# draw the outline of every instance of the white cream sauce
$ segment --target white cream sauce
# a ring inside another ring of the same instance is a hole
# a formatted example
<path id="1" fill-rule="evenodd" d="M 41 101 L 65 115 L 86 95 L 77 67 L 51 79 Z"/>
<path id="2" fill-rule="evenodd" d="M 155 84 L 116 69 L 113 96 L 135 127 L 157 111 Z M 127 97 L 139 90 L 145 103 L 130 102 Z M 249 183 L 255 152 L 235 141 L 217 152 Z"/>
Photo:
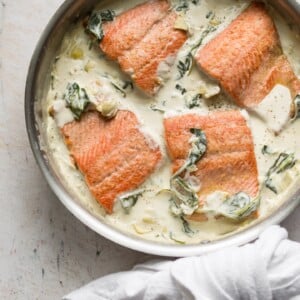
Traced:
<path id="1" fill-rule="evenodd" d="M 220 238 L 229 233 L 238 230 L 257 221 L 249 220 L 237 224 L 225 219 L 216 220 L 212 218 L 207 222 L 189 223 L 194 235 L 187 235 L 183 230 L 182 221 L 169 213 L 169 194 L 157 192 L 169 188 L 170 170 L 171 164 L 166 154 L 164 138 L 163 123 L 164 113 L 153 108 L 165 110 L 167 116 L 185 113 L 202 113 L 221 108 L 238 108 L 221 93 L 218 85 L 203 74 L 194 66 L 190 74 L 179 80 L 177 66 L 179 60 L 187 54 L 209 24 L 218 28 L 204 39 L 204 44 L 221 31 L 248 5 L 250 1 L 223 0 L 200 0 L 198 5 L 190 4 L 190 10 L 186 12 L 185 21 L 189 28 L 190 37 L 175 59 L 175 63 L 171 67 L 173 56 L 161 65 L 158 71 L 165 83 L 155 98 L 147 97 L 135 87 L 133 91 L 126 91 L 126 99 L 114 88 L 104 74 L 123 80 L 131 80 L 122 73 L 116 64 L 106 59 L 97 46 L 89 49 L 90 41 L 80 23 L 67 33 L 58 54 L 59 58 L 53 67 L 53 89 L 49 90 L 45 107 L 53 107 L 57 112 L 55 120 L 46 113 L 44 123 L 47 132 L 48 144 L 57 168 L 65 183 L 78 201 L 92 213 L 105 222 L 127 233 L 147 239 L 165 243 L 200 243 Z M 138 117 L 141 123 L 141 131 L 154 138 L 164 153 L 164 160 L 161 165 L 139 189 L 147 189 L 129 214 L 125 213 L 118 200 L 116 202 L 113 215 L 107 215 L 90 193 L 80 172 L 75 168 L 60 134 L 58 127 L 71 120 L 71 116 L 62 105 L 63 95 L 69 82 L 76 82 L 97 98 L 101 97 L 118 102 L 119 108 L 133 111 Z M 252 130 L 254 141 L 260 181 L 263 182 L 266 172 L 273 163 L 276 157 L 269 155 L 263 155 L 261 151 L 264 145 L 283 152 L 292 152 L 300 159 L 300 141 L 298 137 L 300 129 L 300 120 L 286 124 L 287 115 L 291 99 L 288 89 L 277 85 L 254 111 L 249 111 L 248 123 Z M 260 210 L 260 218 L 265 218 L 285 201 L 295 190 L 300 182 L 299 177 L 300 167 L 297 165 L 277 180 L 281 182 L 280 193 L 276 195 L 266 188 L 262 188 L 262 200 Z M 300 76 L 300 65 L 299 61 L 300 45 L 299 37 L 279 15 L 270 9 L 278 28 L 284 51 L 292 64 L 297 75 Z M 118 1 L 113 1 L 106 7 L 98 7 L 113 9 L 118 13 L 143 1 Z M 189 110 L 186 106 L 187 99 L 200 92 L 203 96 L 200 102 L 200 107 Z M 71 54 L 75 48 L 82 49 L 83 55 L 78 59 L 72 59 Z M 175 87 L 178 83 L 188 91 L 184 96 Z M 177 26 L 185 26 L 179 19 Z M 282 130 L 278 136 L 273 133 Z M 208 17 L 211 13 L 215 14 L 213 18 Z"/>

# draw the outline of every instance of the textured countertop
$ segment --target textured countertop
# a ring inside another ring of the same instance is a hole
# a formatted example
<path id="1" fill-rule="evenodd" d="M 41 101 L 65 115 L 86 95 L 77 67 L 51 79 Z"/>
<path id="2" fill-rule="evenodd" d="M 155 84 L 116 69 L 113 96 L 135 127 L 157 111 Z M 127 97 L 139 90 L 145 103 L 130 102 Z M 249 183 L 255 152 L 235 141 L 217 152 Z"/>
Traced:
<path id="1" fill-rule="evenodd" d="M 65 294 L 96 278 L 112 272 L 129 269 L 135 264 L 149 259 L 151 256 L 129 250 L 115 244 L 101 237 L 83 225 L 65 209 L 46 184 L 33 158 L 28 142 L 25 127 L 23 107 L 24 90 L 27 70 L 32 53 L 38 38 L 50 17 L 63 1 L 59 0 L 1 0 L 0 5 L 0 206 L 0 299 L 59 299 Z M 298 208 L 283 225 L 288 228 L 291 238 L 300 241 L 300 208 Z"/>

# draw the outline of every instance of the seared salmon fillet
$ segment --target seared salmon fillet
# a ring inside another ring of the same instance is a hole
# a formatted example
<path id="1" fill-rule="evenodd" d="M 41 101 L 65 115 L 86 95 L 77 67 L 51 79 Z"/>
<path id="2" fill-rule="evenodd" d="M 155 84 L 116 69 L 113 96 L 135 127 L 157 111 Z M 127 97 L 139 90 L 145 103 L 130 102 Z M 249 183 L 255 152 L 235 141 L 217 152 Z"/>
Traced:
<path id="1" fill-rule="evenodd" d="M 212 78 L 218 80 L 225 92 L 239 105 L 245 107 L 253 107 L 260 103 L 276 84 L 281 84 L 287 86 L 290 90 L 293 99 L 300 90 L 300 81 L 296 76 L 287 58 L 283 53 L 277 30 L 271 18 L 266 11 L 264 4 L 256 2 L 254 2 L 223 31 L 197 52 L 196 56 L 196 60 L 201 69 Z"/>
<path id="2" fill-rule="evenodd" d="M 62 133 L 71 155 L 80 171 L 84 174 L 86 182 L 91 192 L 96 199 L 105 209 L 108 213 L 112 213 L 114 204 L 116 197 L 125 192 L 136 189 L 155 169 L 162 157 L 159 147 L 150 146 L 148 138 L 146 139 L 139 129 L 139 123 L 136 117 L 132 112 L 126 111 L 119 111 L 116 117 L 111 120 L 106 120 L 100 116 L 99 112 L 86 112 L 82 117 L 80 121 L 74 121 L 65 125 L 62 129 Z"/>
<path id="3" fill-rule="evenodd" d="M 167 0 L 153 0 L 137 6 L 119 15 L 111 22 L 104 25 L 104 37 L 100 44 L 100 48 L 110 59 L 115 60 L 119 63 L 122 70 L 130 75 L 134 81 L 136 85 L 146 93 L 152 95 L 156 93 L 162 83 L 158 73 L 160 64 L 166 61 L 170 64 L 170 58 L 174 57 L 187 38 L 187 32 L 173 28 L 175 24 L 178 15 L 172 11 Z"/>
<path id="4" fill-rule="evenodd" d="M 207 151 L 197 164 L 197 170 L 191 174 L 198 178 L 201 186 L 199 193 L 199 197 L 200 201 L 205 201 L 206 196 L 215 191 L 222 191 L 234 194 L 242 191 L 253 197 L 257 195 L 259 188 L 257 166 L 251 132 L 244 118 L 240 112 L 235 111 L 222 111 L 214 112 L 207 115 L 188 114 L 164 119 L 165 135 L 168 152 L 173 163 L 173 172 L 175 173 L 184 163 L 188 155 L 191 146 L 189 142 L 191 137 L 190 128 L 197 128 L 203 130 L 207 139 Z"/>
<path id="5" fill-rule="evenodd" d="M 126 50 L 130 50 L 132 48 L 144 37 L 154 24 L 158 23 L 162 19 L 169 13 L 170 6 L 167 0 L 155 0 L 153 1 L 149 1 L 134 8 L 124 12 L 120 16 L 116 17 L 114 21 L 104 24 L 104 30 L 105 34 L 100 46 L 109 58 L 116 61 Z"/>

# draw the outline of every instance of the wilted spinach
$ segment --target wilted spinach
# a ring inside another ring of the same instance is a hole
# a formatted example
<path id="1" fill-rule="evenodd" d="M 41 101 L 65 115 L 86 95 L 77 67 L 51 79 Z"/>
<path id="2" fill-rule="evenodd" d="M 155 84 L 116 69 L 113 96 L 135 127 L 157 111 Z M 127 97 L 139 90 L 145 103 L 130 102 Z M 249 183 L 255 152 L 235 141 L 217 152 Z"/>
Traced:
<path id="1" fill-rule="evenodd" d="M 191 148 L 189 152 L 187 160 L 185 162 L 181 168 L 175 173 L 173 177 L 175 177 L 181 174 L 188 169 L 197 163 L 202 157 L 205 153 L 207 149 L 207 141 L 206 136 L 203 130 L 195 128 L 191 128 L 190 131 L 192 134 L 192 136 L 190 140 L 191 144 Z"/>
<path id="2" fill-rule="evenodd" d="M 73 114 L 75 119 L 80 119 L 81 115 L 85 110 L 90 102 L 87 93 L 85 89 L 80 87 L 75 81 L 74 83 L 70 83 L 67 85 L 66 92 L 64 95 L 64 98 L 67 104 L 67 107 L 71 110 Z"/>
<path id="3" fill-rule="evenodd" d="M 177 67 L 179 74 L 178 80 L 179 79 L 184 78 L 185 74 L 189 73 L 192 67 L 193 63 L 193 57 L 191 52 L 187 54 L 187 55 L 184 59 L 179 61 Z"/>
<path id="4" fill-rule="evenodd" d="M 191 109 L 195 107 L 199 107 L 201 103 L 200 101 L 201 99 L 201 94 L 198 93 L 192 96 L 192 98 L 189 94 L 185 99 L 185 104 L 187 108 Z"/>
<path id="5" fill-rule="evenodd" d="M 180 91 L 183 96 L 187 91 L 186 89 L 179 84 L 176 84 L 175 87 L 178 91 Z"/>
<path id="6" fill-rule="evenodd" d="M 185 0 L 179 0 L 177 6 L 175 6 L 175 10 L 177 11 L 181 11 L 186 12 L 189 8 L 189 3 L 191 2 L 192 4 L 197 5 L 198 4 L 200 0 L 191 0 L 193 1 Z"/>
<path id="7" fill-rule="evenodd" d="M 184 77 L 185 75 L 189 74 L 193 65 L 193 57 L 195 53 L 196 50 L 202 45 L 203 41 L 208 34 L 216 30 L 218 28 L 217 27 L 210 25 L 202 32 L 202 34 L 200 38 L 191 48 L 187 55 L 183 59 L 178 61 L 177 67 L 179 74 L 178 79 L 180 79 Z"/>
<path id="8" fill-rule="evenodd" d="M 182 167 L 171 177 L 170 182 L 170 191 L 172 196 L 171 201 L 170 210 L 175 216 L 190 215 L 199 207 L 199 199 L 195 187 L 186 179 L 180 176 L 183 172 L 188 171 L 192 168 L 194 169 L 196 168 L 196 164 L 206 152 L 207 143 L 205 133 L 201 129 L 191 128 L 190 131 L 193 134 L 190 140 L 191 144 L 191 148 L 189 152 L 188 157 Z"/>
<path id="9" fill-rule="evenodd" d="M 100 42 L 102 40 L 104 36 L 103 27 L 103 23 L 106 22 L 111 21 L 113 20 L 115 16 L 115 12 L 112 10 L 104 10 L 100 11 L 96 11 L 92 13 L 88 21 L 87 28 L 88 32 L 92 33 Z"/>
<path id="10" fill-rule="evenodd" d="M 243 192 L 239 192 L 229 197 L 224 201 L 216 212 L 230 219 L 236 220 L 239 221 L 249 216 L 255 211 L 256 211 L 260 203 L 260 197 L 257 197 L 253 199 L 247 194 Z"/>
<path id="11" fill-rule="evenodd" d="M 295 109 L 295 114 L 294 119 L 296 119 L 300 118 L 300 94 L 299 94 L 295 97 L 294 101 Z"/>
<path id="12" fill-rule="evenodd" d="M 138 200 L 142 195 L 145 191 L 146 190 L 138 190 L 136 191 L 132 191 L 134 192 L 119 197 L 119 200 L 122 206 L 122 207 L 125 211 L 128 214 L 132 208 L 133 207 L 135 206 Z"/>
<path id="13" fill-rule="evenodd" d="M 276 194 L 279 192 L 274 184 L 273 179 L 272 177 L 277 174 L 279 174 L 287 170 L 292 168 L 296 163 L 297 161 L 293 153 L 289 154 L 285 153 L 280 153 L 278 157 L 268 171 L 266 175 L 265 184 L 267 188 L 268 188 Z"/>

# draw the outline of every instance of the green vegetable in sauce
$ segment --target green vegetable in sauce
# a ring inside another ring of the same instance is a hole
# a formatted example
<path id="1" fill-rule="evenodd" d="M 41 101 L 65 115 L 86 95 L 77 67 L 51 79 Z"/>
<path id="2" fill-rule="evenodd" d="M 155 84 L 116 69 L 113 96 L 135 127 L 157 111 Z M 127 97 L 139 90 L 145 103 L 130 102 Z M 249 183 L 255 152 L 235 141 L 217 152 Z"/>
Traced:
<path id="1" fill-rule="evenodd" d="M 261 151 L 263 155 L 264 153 L 264 155 L 267 154 L 273 154 L 268 145 L 264 145 Z"/>
<path id="2" fill-rule="evenodd" d="M 180 217 L 182 218 L 180 218 L 182 222 L 183 226 L 183 231 L 189 236 L 193 235 L 195 233 L 190 227 L 189 223 L 185 220 L 183 216 Z"/>
<path id="3" fill-rule="evenodd" d="M 193 1 L 185 0 L 179 0 L 177 5 L 175 6 L 175 10 L 177 11 L 181 11 L 186 12 L 189 8 L 189 4 L 190 2 L 195 5 L 197 5 L 198 4 L 200 0 L 191 0 Z"/>
<path id="4" fill-rule="evenodd" d="M 127 214 L 129 213 L 132 208 L 133 207 L 135 206 L 138 200 L 142 195 L 145 191 L 146 190 L 138 190 L 131 193 L 119 197 L 119 200 L 123 208 Z"/>
<path id="5" fill-rule="evenodd" d="M 294 101 L 295 107 L 295 114 L 294 119 L 296 119 L 300 118 L 300 94 L 299 94 L 295 97 Z"/>
<path id="6" fill-rule="evenodd" d="M 200 107 L 201 94 L 197 93 L 197 94 L 191 97 L 190 98 L 188 94 L 187 96 L 189 97 L 186 97 L 185 102 L 185 106 L 186 104 L 187 108 L 191 109 L 195 107 Z"/>
<path id="7" fill-rule="evenodd" d="M 221 205 L 217 211 L 220 214 L 230 219 L 236 220 L 239 221 L 243 219 L 244 219 L 250 215 L 255 211 L 256 211 L 259 206 L 260 202 L 260 197 L 257 197 L 253 199 L 247 194 L 243 192 L 238 192 L 240 193 L 235 194 L 230 197 L 227 198 Z"/>
<path id="8" fill-rule="evenodd" d="M 185 244 L 185 242 L 183 241 L 181 241 L 177 239 L 174 237 L 172 232 L 169 232 L 169 235 L 170 239 L 179 244 Z"/>
<path id="9" fill-rule="evenodd" d="M 67 86 L 67 90 L 65 94 L 64 93 L 64 98 L 67 103 L 67 107 L 69 107 L 72 112 L 76 120 L 80 119 L 81 115 L 85 110 L 90 102 L 87 94 L 85 89 L 81 88 L 80 87 L 77 83 L 69 83 Z"/>
<path id="10" fill-rule="evenodd" d="M 187 91 L 186 89 L 179 84 L 176 84 L 175 88 L 180 91 L 183 96 Z"/>
<path id="11" fill-rule="evenodd" d="M 96 11 L 92 13 L 88 21 L 87 28 L 87 30 L 91 33 L 100 41 L 103 39 L 104 35 L 103 29 L 102 27 L 104 22 L 112 21 L 113 20 L 115 16 L 115 12 L 111 10 L 105 10 L 101 11 Z"/>
<path id="12" fill-rule="evenodd" d="M 197 168 L 196 164 L 206 152 L 207 143 L 205 133 L 201 129 L 191 128 L 190 131 L 193 134 L 190 140 L 191 144 L 191 149 L 189 152 L 188 157 L 186 161 L 183 165 L 172 177 L 170 181 L 170 192 L 172 196 L 171 201 L 170 210 L 175 216 L 190 215 L 199 207 L 199 199 L 197 194 L 198 188 L 193 185 L 189 180 L 180 176 L 183 172 L 188 171 L 188 172 L 193 171 Z"/>
<path id="13" fill-rule="evenodd" d="M 217 28 L 216 26 L 208 25 L 208 26 L 203 32 L 198 42 L 192 46 L 189 52 L 183 60 L 179 60 L 177 67 L 179 74 L 178 79 L 180 79 L 189 74 L 193 65 L 193 57 L 197 49 L 202 45 L 203 41 L 208 35 L 209 33 L 214 32 Z"/>
<path id="14" fill-rule="evenodd" d="M 190 131 L 192 134 L 192 136 L 190 140 L 191 144 L 191 149 L 189 152 L 188 157 L 186 161 L 180 169 L 175 173 L 173 177 L 175 177 L 181 174 L 185 171 L 192 167 L 202 158 L 205 153 L 207 149 L 207 141 L 206 136 L 203 130 L 195 128 L 191 128 Z"/>
<path id="15" fill-rule="evenodd" d="M 164 109 L 159 107 L 155 104 L 151 104 L 150 107 L 151 110 L 157 112 L 164 113 L 167 111 Z"/>
<path id="16" fill-rule="evenodd" d="M 54 90 L 55 86 L 54 88 L 55 77 L 52 73 L 50 79 L 50 84 L 51 90 Z"/>
<path id="17" fill-rule="evenodd" d="M 184 213 L 185 214 L 191 214 L 198 208 L 199 204 L 199 200 L 196 192 L 184 179 L 179 176 L 172 178 L 170 183 L 171 189 L 172 192 L 174 197 L 173 200 L 179 209 L 177 213 L 178 214 Z M 176 210 L 172 210 L 173 214 L 176 214 Z"/>
<path id="18" fill-rule="evenodd" d="M 192 53 L 188 53 L 188 55 L 183 59 L 185 60 L 180 60 L 178 63 L 177 68 L 179 72 L 179 76 L 178 79 L 184 78 L 183 77 L 187 74 L 189 74 L 193 64 L 193 58 Z"/>
<path id="19" fill-rule="evenodd" d="M 128 91 L 132 91 L 134 88 L 133 83 L 130 81 L 124 81 L 118 78 L 116 78 L 106 73 L 101 75 L 103 76 L 103 77 L 108 79 L 113 87 L 125 98 L 126 98 L 127 94 Z"/>
<path id="20" fill-rule="evenodd" d="M 276 194 L 278 193 L 278 191 L 275 185 L 274 186 L 273 177 L 274 175 L 279 174 L 287 170 L 293 168 L 297 161 L 295 158 L 294 154 L 280 153 L 278 157 L 268 171 L 266 175 L 265 184 L 267 188 L 268 188 Z"/>
<path id="21" fill-rule="evenodd" d="M 206 15 L 207 20 L 208 19 L 212 17 L 214 13 L 211 11 L 209 11 Z"/>

